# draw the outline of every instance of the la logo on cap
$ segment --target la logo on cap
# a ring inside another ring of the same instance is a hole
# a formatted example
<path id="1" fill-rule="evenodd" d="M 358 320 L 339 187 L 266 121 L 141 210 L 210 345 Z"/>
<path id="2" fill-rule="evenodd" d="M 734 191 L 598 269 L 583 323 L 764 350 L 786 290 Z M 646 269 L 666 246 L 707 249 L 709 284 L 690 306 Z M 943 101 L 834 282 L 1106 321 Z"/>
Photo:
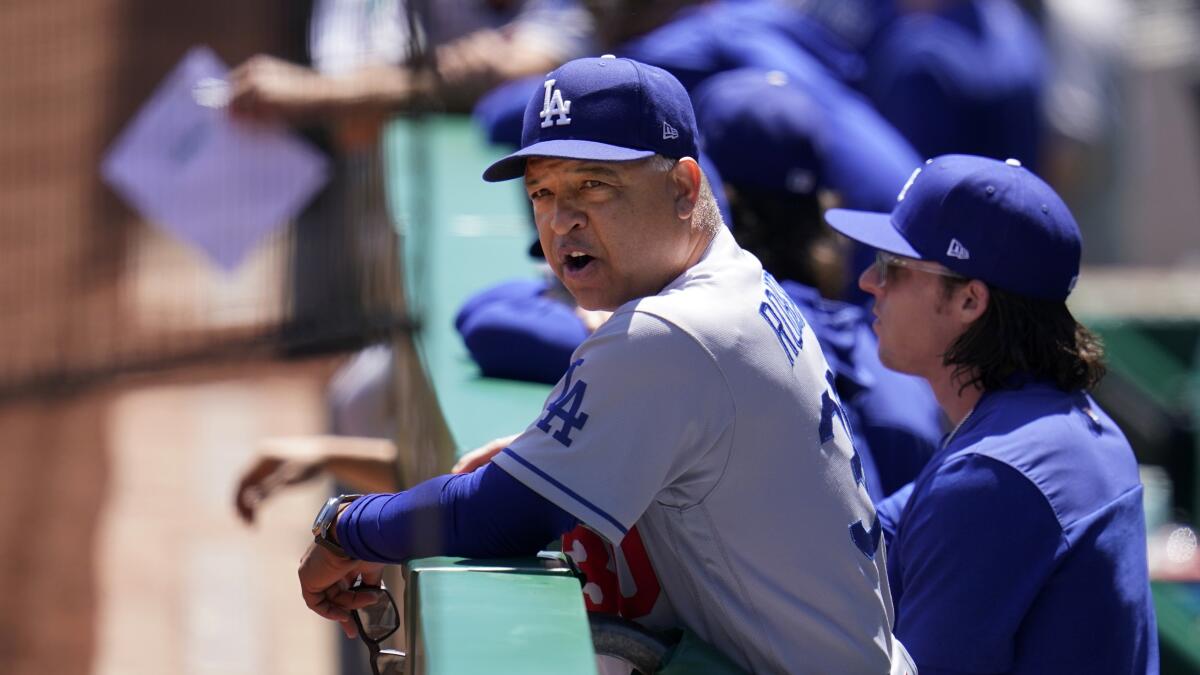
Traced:
<path id="1" fill-rule="evenodd" d="M 549 79 L 544 82 L 545 91 L 544 106 L 538 117 L 542 118 L 541 127 L 546 128 L 556 125 L 562 126 L 571 124 L 570 114 L 571 100 L 564 101 L 560 89 L 553 88 L 557 79 Z"/>
<path id="2" fill-rule="evenodd" d="M 922 171 L 922 167 L 917 167 L 912 173 L 903 186 L 897 197 L 897 202 L 901 202 L 906 198 L 907 193 L 914 183 L 917 177 Z"/>

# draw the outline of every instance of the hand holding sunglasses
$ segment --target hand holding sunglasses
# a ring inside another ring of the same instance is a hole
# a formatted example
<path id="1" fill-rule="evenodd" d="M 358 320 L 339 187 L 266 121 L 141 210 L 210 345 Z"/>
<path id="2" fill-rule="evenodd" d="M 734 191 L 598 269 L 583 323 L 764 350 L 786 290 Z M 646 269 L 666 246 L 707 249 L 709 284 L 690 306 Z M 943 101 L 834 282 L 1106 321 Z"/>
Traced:
<path id="1" fill-rule="evenodd" d="M 351 616 L 358 630 L 359 637 L 366 645 L 369 651 L 373 675 L 400 675 L 404 673 L 406 656 L 404 652 L 381 648 L 380 644 L 394 633 L 400 625 L 399 613 L 393 598 L 383 586 L 373 586 L 360 583 L 353 588 L 357 591 L 375 591 L 378 598 L 376 602 L 351 612 Z"/>

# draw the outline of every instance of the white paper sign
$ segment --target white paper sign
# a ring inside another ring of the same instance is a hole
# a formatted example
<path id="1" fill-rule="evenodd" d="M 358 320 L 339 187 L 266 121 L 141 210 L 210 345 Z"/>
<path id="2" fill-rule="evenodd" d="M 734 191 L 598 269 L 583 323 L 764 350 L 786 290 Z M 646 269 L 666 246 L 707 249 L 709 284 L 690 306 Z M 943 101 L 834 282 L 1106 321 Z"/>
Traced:
<path id="1" fill-rule="evenodd" d="M 100 168 L 104 180 L 144 217 L 181 240 L 199 248 L 224 269 L 233 270 L 265 235 L 292 220 L 328 180 L 329 162 L 319 151 L 281 128 L 269 128 L 232 119 L 224 106 L 228 95 L 222 85 L 228 68 L 205 46 L 190 50 L 114 142 Z"/>

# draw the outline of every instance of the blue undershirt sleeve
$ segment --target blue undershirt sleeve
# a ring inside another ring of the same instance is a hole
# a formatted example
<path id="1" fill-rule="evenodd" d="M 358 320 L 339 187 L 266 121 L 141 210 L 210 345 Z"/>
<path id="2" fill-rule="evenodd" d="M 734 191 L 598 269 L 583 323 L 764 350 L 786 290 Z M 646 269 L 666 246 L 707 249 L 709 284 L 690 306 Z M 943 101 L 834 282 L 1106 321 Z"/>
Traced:
<path id="1" fill-rule="evenodd" d="M 489 464 L 471 473 L 439 476 L 400 493 L 367 495 L 355 501 L 344 511 L 337 524 L 337 540 L 351 557 L 374 562 L 399 563 L 412 558 L 439 555 L 470 557 L 498 557 L 530 555 L 575 526 L 576 518 L 553 504 L 494 465 Z"/>

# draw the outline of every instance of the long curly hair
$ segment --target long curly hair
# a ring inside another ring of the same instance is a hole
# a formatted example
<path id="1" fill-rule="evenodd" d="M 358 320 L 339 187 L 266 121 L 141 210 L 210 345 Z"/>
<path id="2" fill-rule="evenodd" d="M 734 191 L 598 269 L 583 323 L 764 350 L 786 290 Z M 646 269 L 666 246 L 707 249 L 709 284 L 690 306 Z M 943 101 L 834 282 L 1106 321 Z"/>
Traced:
<path id="1" fill-rule="evenodd" d="M 989 304 L 983 315 L 953 342 L 943 357 L 944 365 L 955 367 L 954 374 L 963 387 L 978 386 L 986 391 L 1003 388 L 1011 376 L 1020 372 L 1051 381 L 1064 391 L 1089 390 L 1098 384 L 1106 372 L 1103 346 L 1100 338 L 1074 319 L 1065 302 L 1036 299 L 1011 293 L 989 286 Z M 966 280 L 943 278 L 944 288 L 948 292 Z"/>

